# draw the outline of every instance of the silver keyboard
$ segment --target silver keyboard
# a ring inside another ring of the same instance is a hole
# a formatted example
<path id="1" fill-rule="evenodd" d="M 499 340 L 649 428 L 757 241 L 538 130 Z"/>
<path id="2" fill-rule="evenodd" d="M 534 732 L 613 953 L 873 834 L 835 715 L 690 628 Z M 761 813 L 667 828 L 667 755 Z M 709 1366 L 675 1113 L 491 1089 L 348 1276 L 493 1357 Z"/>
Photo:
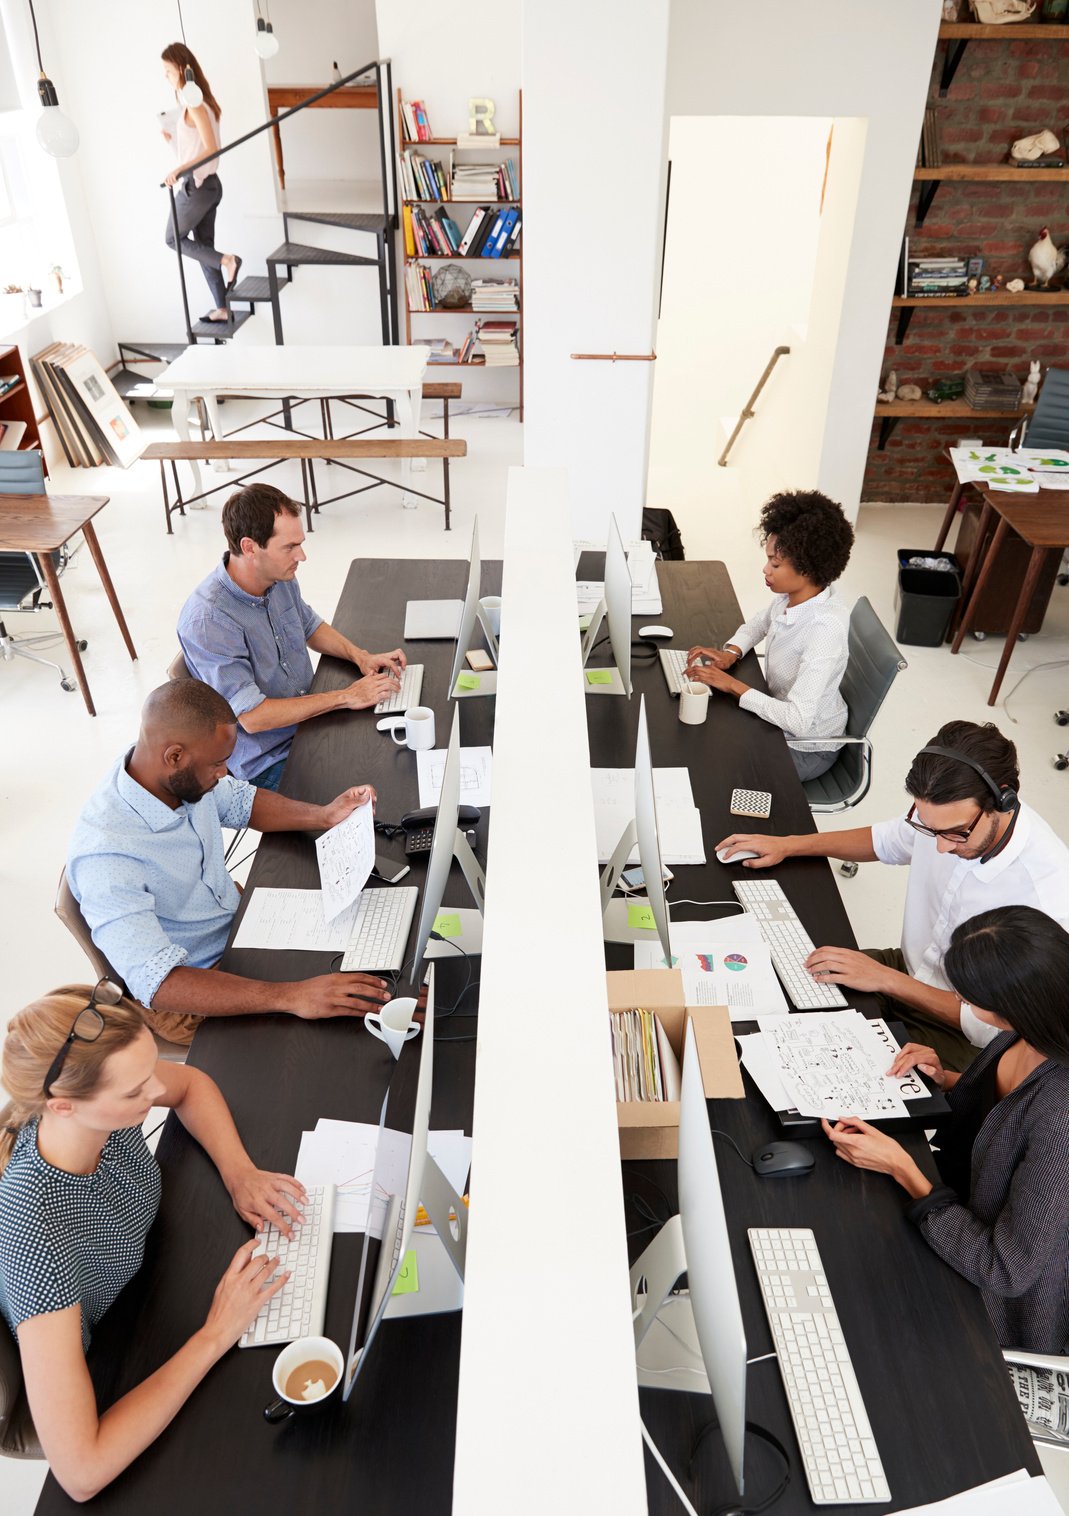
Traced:
<path id="1" fill-rule="evenodd" d="M 263 1307 L 240 1339 L 240 1347 L 287 1343 L 300 1337 L 321 1335 L 324 1325 L 336 1192 L 334 1184 L 308 1188 L 306 1204 L 301 1207 L 306 1218 L 304 1224 L 295 1226 L 293 1239 L 288 1241 L 273 1224 L 266 1228 L 253 1255 L 279 1256 L 277 1272 L 292 1271 L 292 1277 Z"/>
<path id="2" fill-rule="evenodd" d="M 773 880 L 733 881 L 734 891 L 747 912 L 753 914 L 759 923 L 762 935 L 769 949 L 774 966 L 788 996 L 796 1008 L 803 1010 L 824 1009 L 847 1006 L 847 1000 L 837 985 L 818 982 L 805 967 L 805 961 L 814 950 L 814 944 L 802 927 L 797 915 L 778 883 Z"/>
<path id="3" fill-rule="evenodd" d="M 662 648 L 657 651 L 670 696 L 676 697 L 680 695 L 688 660 L 687 650 L 673 648 Z"/>
<path id="4" fill-rule="evenodd" d="M 419 892 L 416 887 L 368 888 L 361 893 L 351 936 L 341 963 L 342 972 L 383 970 L 398 972 L 404 963 L 404 954 Z"/>
<path id="5" fill-rule="evenodd" d="M 892 1498 L 812 1231 L 800 1228 L 750 1228 L 748 1236 L 812 1499 L 817 1504 L 878 1503 Z"/>
<path id="6" fill-rule="evenodd" d="M 424 666 L 419 664 L 410 664 L 402 671 L 400 689 L 374 706 L 375 714 L 393 714 L 402 713 L 420 703 L 424 670 Z"/>

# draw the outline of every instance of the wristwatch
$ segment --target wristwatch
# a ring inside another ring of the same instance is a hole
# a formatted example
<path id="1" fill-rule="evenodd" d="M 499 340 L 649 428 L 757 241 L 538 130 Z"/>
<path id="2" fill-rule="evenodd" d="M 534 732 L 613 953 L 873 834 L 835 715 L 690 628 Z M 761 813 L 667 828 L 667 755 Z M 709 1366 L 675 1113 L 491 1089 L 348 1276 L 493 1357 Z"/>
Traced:
<path id="1" fill-rule="evenodd" d="M 734 644 L 729 643 L 724 645 L 722 650 L 733 652 L 739 660 L 743 655 L 742 650 Z"/>

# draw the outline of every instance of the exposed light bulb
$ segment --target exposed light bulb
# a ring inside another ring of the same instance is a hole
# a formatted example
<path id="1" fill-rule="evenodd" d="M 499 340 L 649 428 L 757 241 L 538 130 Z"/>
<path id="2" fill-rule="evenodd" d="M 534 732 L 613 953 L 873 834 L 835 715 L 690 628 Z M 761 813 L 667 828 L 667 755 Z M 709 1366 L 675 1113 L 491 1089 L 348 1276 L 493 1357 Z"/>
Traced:
<path id="1" fill-rule="evenodd" d="M 184 72 L 184 82 L 178 93 L 178 98 L 185 107 L 192 109 L 199 107 L 203 102 L 203 92 L 196 82 L 191 65 L 187 65 Z"/>
<path id="2" fill-rule="evenodd" d="M 38 81 L 38 94 L 43 108 L 36 124 L 36 137 L 41 148 L 52 156 L 58 158 L 71 156 L 78 150 L 80 139 L 77 127 L 59 109 L 57 92 L 51 81 L 42 73 Z"/>
<path id="3" fill-rule="evenodd" d="M 265 60 L 273 57 L 278 53 L 280 44 L 273 31 L 272 24 L 258 15 L 254 43 L 255 50 L 260 57 Z"/>

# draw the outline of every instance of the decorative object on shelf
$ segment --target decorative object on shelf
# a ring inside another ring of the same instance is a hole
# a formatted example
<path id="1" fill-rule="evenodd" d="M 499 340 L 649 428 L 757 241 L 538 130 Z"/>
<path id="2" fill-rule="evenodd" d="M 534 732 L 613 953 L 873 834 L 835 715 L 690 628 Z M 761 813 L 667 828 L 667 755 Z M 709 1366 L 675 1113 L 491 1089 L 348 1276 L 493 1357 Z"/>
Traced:
<path id="1" fill-rule="evenodd" d="M 1011 147 L 1010 162 L 1018 167 L 1056 167 L 1065 166 L 1065 160 L 1061 150 L 1061 144 L 1056 134 L 1051 129 L 1045 129 L 1014 141 Z"/>
<path id="2" fill-rule="evenodd" d="M 922 397 L 922 390 L 918 385 L 912 384 L 905 384 L 898 387 L 896 394 L 896 398 L 903 401 L 919 401 Z"/>
<path id="3" fill-rule="evenodd" d="M 1035 0 L 971 0 L 972 9 L 978 23 L 988 25 L 1007 24 L 1026 21 L 1035 11 Z"/>
<path id="4" fill-rule="evenodd" d="M 26 291 L 28 306 L 32 308 L 40 308 L 42 305 L 42 292 L 40 288 L 28 287 Z"/>
<path id="5" fill-rule="evenodd" d="M 269 17 L 269 6 L 265 0 L 262 8 L 257 0 L 256 13 L 256 29 L 253 47 L 260 58 L 266 60 L 272 58 L 278 53 L 280 44 L 273 31 L 273 27 Z"/>
<path id="6" fill-rule="evenodd" d="M 1069 16 L 1069 0 L 1042 0 L 1041 13 L 1040 19 L 1044 22 L 1056 24 L 1064 24 Z"/>
<path id="7" fill-rule="evenodd" d="M 1050 235 L 1049 228 L 1045 226 L 1040 230 L 1039 238 L 1029 250 L 1028 258 L 1033 274 L 1033 284 L 1044 289 L 1049 288 L 1051 279 L 1064 269 L 1066 261 L 1066 249 L 1059 250 Z"/>
<path id="8" fill-rule="evenodd" d="M 1031 360 L 1029 374 L 1022 388 L 1021 401 L 1022 405 L 1032 405 L 1035 401 L 1041 380 L 1041 366 L 1039 360 Z"/>
<path id="9" fill-rule="evenodd" d="M 970 277 L 967 282 L 967 288 L 970 294 L 973 294 L 977 293 L 979 285 L 979 280 L 975 277 Z"/>
<path id="10" fill-rule="evenodd" d="M 897 373 L 893 368 L 887 376 L 882 389 L 878 391 L 877 398 L 879 402 L 886 403 L 892 401 L 896 398 L 897 386 Z"/>
<path id="11" fill-rule="evenodd" d="M 990 290 L 992 282 L 990 276 L 984 274 L 980 276 L 979 285 L 979 289 L 980 293 L 984 293 Z"/>
<path id="12" fill-rule="evenodd" d="M 1016 376 L 1009 372 L 971 368 L 966 372 L 964 396 L 968 404 L 978 410 L 1012 411 L 1020 407 L 1022 387 Z"/>
<path id="13" fill-rule="evenodd" d="M 1019 278 L 1015 278 L 1007 282 L 1006 287 L 1007 292 L 1012 293 L 1021 293 L 1025 288 L 1025 283 L 1023 279 Z"/>
<path id="14" fill-rule="evenodd" d="M 1001 274 L 997 274 L 991 282 L 990 287 L 993 293 L 994 292 L 1000 291 L 1004 283 L 1004 276 Z"/>
<path id="15" fill-rule="evenodd" d="M 57 264 L 50 267 L 49 271 L 49 278 L 54 290 L 57 295 L 63 295 L 63 285 L 64 273 L 62 267 Z"/>
<path id="16" fill-rule="evenodd" d="M 954 22 L 958 20 L 959 12 L 959 0 L 942 0 L 942 20 L 949 22 Z"/>
<path id="17" fill-rule="evenodd" d="M 964 378 L 942 378 L 933 382 L 925 392 L 926 398 L 936 404 L 960 399 L 964 396 L 965 384 Z"/>
<path id="18" fill-rule="evenodd" d="M 80 138 L 76 126 L 59 109 L 58 95 L 52 82 L 46 75 L 43 66 L 37 24 L 32 0 L 28 0 L 39 71 L 37 90 L 42 107 L 42 112 L 36 124 L 36 137 L 41 148 L 52 156 L 58 158 L 72 156 L 78 149 Z"/>
<path id="19" fill-rule="evenodd" d="M 459 264 L 447 264 L 435 273 L 433 279 L 433 291 L 436 302 L 441 308 L 452 309 L 470 307 L 472 283 L 470 276 Z"/>

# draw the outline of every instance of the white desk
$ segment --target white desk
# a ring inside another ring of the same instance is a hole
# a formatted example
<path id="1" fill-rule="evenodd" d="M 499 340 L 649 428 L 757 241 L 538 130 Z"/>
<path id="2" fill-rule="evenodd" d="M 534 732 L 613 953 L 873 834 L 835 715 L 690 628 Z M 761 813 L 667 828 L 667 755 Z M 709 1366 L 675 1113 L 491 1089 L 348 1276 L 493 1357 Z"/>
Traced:
<path id="1" fill-rule="evenodd" d="M 229 344 L 191 346 L 158 377 L 158 386 L 173 391 L 172 419 L 180 441 L 190 441 L 189 412 L 192 399 L 203 398 L 216 441 L 224 437 L 218 406 L 219 395 L 228 394 L 282 401 L 288 398 L 320 398 L 359 394 L 394 401 L 401 437 L 416 438 L 419 426 L 423 379 L 427 363 L 427 349 L 417 346 L 371 347 L 319 346 L 261 346 Z M 196 492 L 202 488 L 198 463 L 192 463 Z M 402 477 L 408 479 L 411 460 L 402 460 Z"/>

